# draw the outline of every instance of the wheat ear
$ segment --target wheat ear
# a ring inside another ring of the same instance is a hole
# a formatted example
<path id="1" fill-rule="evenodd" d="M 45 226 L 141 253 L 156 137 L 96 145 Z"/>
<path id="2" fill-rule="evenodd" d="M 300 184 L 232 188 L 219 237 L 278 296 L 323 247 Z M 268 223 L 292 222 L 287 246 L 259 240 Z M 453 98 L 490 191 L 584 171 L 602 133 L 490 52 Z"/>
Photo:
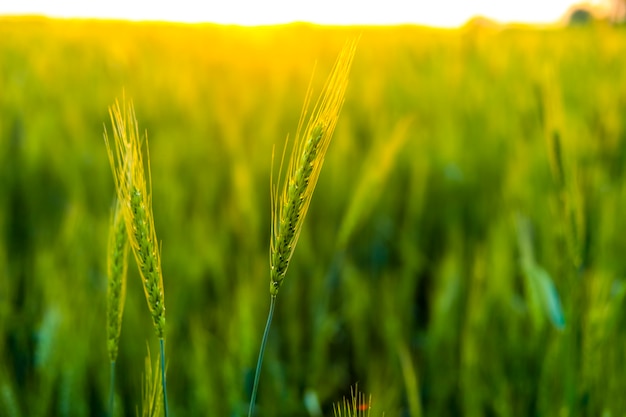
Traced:
<path id="1" fill-rule="evenodd" d="M 126 284 L 128 244 L 127 234 L 124 220 L 120 211 L 120 202 L 116 200 L 111 216 L 107 256 L 108 285 L 107 302 L 107 348 L 110 361 L 115 363 L 118 353 L 118 349 L 126 290 Z"/>
<path id="2" fill-rule="evenodd" d="M 270 251 L 270 295 L 275 296 L 283 282 L 309 206 L 343 103 L 348 82 L 348 76 L 357 43 L 354 41 L 347 44 L 340 54 L 319 98 L 310 115 L 305 129 L 301 130 L 307 114 L 310 90 L 305 101 L 296 136 L 291 153 L 289 164 L 280 193 L 276 184 L 271 185 L 271 205 L 272 219 Z M 284 152 L 279 173 L 279 182 L 282 172 L 282 163 Z"/>
<path id="3" fill-rule="evenodd" d="M 115 153 L 114 153 L 105 130 L 105 139 L 119 199 L 122 203 L 125 222 L 131 247 L 139 268 L 145 294 L 156 334 L 159 339 L 164 338 L 165 316 L 164 294 L 160 258 L 152 213 L 151 192 L 147 178 L 143 160 L 142 151 L 143 142 L 140 138 L 133 108 L 131 104 L 122 109 L 117 102 L 110 110 L 111 121 L 114 129 Z M 150 176 L 149 159 L 146 173 Z"/>
<path id="4" fill-rule="evenodd" d="M 107 253 L 108 292 L 107 295 L 107 348 L 109 356 L 111 369 L 110 374 L 109 411 L 111 416 L 113 415 L 114 397 L 115 363 L 117 358 L 126 290 L 126 286 L 128 243 L 127 233 L 124 220 L 122 215 L 120 202 L 116 199 L 111 217 Z"/>
<path id="5" fill-rule="evenodd" d="M 151 201 L 151 183 L 148 146 L 146 140 L 147 164 L 144 164 L 142 153 L 143 143 L 139 135 L 137 122 L 132 104 L 125 104 L 122 108 L 117 101 L 109 110 L 113 130 L 114 146 L 111 146 L 106 129 L 104 136 L 118 197 L 122 204 L 122 210 L 130 245 L 139 269 L 148 306 L 152 319 L 155 332 L 160 341 L 163 394 L 165 415 L 168 416 L 165 376 L 164 351 L 165 329 L 165 310 L 162 272 Z"/>
<path id="6" fill-rule="evenodd" d="M 301 129 L 307 116 L 310 98 L 310 87 L 306 96 L 290 158 L 288 168 L 283 180 L 282 170 L 287 144 L 283 151 L 278 177 L 278 181 L 284 181 L 281 191 L 271 178 L 271 210 L 272 214 L 270 250 L 270 287 L 271 301 L 256 367 L 248 417 L 253 415 L 264 353 L 275 307 L 276 296 L 284 278 L 301 230 L 322 165 L 343 104 L 349 73 L 356 47 L 356 39 L 346 45 L 340 54 L 335 64 L 320 96 L 310 115 L 305 130 Z"/>
<path id="7" fill-rule="evenodd" d="M 344 402 L 333 404 L 333 409 L 334 417 L 369 417 L 371 408 L 371 394 L 368 398 L 362 393 L 358 391 L 358 387 L 351 389 L 351 400 L 349 401 L 344 396 L 343 401 Z"/>

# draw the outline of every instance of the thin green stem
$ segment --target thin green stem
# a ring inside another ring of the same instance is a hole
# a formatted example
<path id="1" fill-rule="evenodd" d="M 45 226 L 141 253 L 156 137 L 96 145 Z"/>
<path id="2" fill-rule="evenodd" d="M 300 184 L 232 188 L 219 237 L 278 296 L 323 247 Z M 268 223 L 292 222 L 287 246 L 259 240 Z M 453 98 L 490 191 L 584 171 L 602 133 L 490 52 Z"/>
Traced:
<path id="1" fill-rule="evenodd" d="M 160 338 L 160 348 L 161 376 L 163 395 L 164 417 L 168 417 L 168 409 L 167 394 L 166 386 L 165 363 L 165 355 L 164 342 L 164 338 Z"/>
<path id="2" fill-rule="evenodd" d="M 275 305 L 276 295 L 271 295 L 271 301 L 266 324 L 262 340 L 255 373 L 255 376 L 250 404 L 249 408 L 248 417 L 252 417 L 254 410 L 258 388 L 258 384 L 261 371 L 262 364 L 265 348 L 267 342 L 269 331 L 271 324 Z"/>
<path id="3" fill-rule="evenodd" d="M 113 417 L 114 415 L 114 395 L 115 373 L 115 361 L 111 361 L 110 364 L 110 373 L 109 396 L 109 408 L 108 406 L 109 413 L 109 417 Z"/>

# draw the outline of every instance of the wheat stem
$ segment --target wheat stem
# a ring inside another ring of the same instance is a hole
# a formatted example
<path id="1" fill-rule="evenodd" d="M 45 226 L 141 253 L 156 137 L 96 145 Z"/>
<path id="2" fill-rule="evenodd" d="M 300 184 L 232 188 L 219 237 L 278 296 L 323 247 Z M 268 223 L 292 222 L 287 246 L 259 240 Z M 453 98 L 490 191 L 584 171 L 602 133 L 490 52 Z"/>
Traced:
<path id="1" fill-rule="evenodd" d="M 111 361 L 110 364 L 110 370 L 109 393 L 109 399 L 108 403 L 109 417 L 113 417 L 114 415 L 114 395 L 115 373 L 115 361 Z"/>
<path id="2" fill-rule="evenodd" d="M 258 386 L 266 344 L 268 339 L 269 332 L 271 325 L 276 300 L 276 296 L 272 295 L 266 324 L 262 339 L 258 358 L 255 372 L 255 376 L 253 386 L 252 394 L 249 407 L 248 417 L 252 417 L 253 415 L 256 399 L 258 388 Z"/>
<path id="3" fill-rule="evenodd" d="M 163 338 L 158 341 L 160 341 L 160 351 L 161 373 L 161 377 L 163 394 L 163 398 L 164 416 L 168 417 L 168 405 L 166 391 L 167 393 L 166 386 L 165 360 L 165 351 L 164 346 L 165 342 Z"/>

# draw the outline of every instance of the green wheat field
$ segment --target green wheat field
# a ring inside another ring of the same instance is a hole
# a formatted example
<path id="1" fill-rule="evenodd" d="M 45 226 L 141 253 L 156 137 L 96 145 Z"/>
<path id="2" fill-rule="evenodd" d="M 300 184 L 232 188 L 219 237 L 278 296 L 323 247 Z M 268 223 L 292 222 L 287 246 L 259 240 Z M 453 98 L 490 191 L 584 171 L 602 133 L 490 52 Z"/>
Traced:
<path id="1" fill-rule="evenodd" d="M 0 417 L 108 417 L 109 363 L 107 352 L 107 245 L 115 188 L 103 135 L 112 131 L 109 109 L 118 100 L 133 101 L 140 134 L 148 133 L 153 209 L 160 250 L 167 319 L 165 330 L 169 416 L 247 416 L 259 348 L 269 306 L 271 212 L 270 179 L 277 171 L 286 138 L 294 139 L 309 83 L 315 100 L 346 41 L 358 38 L 344 103 L 276 308 L 265 355 L 256 404 L 256 417 L 333 416 L 333 408 L 356 387 L 372 399 L 369 414 L 374 417 L 469 416 L 626 416 L 626 29 L 601 24 L 563 28 L 495 27 L 474 23 L 453 31 L 413 27 L 322 27 L 303 24 L 257 28 L 0 17 Z M 160 352 L 135 260 L 129 254 L 127 286 L 115 381 L 115 416 L 142 416 Z"/>

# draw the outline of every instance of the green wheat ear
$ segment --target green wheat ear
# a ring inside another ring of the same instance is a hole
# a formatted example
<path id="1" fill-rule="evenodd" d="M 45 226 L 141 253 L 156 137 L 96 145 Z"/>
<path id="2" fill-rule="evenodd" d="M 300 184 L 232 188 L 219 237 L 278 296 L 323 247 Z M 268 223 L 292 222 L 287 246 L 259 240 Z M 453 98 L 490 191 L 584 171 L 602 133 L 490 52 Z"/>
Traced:
<path id="1" fill-rule="evenodd" d="M 110 415 L 113 416 L 114 402 L 115 365 L 117 357 L 126 291 L 126 286 L 128 243 L 127 233 L 124 220 L 122 215 L 120 202 L 117 198 L 112 213 L 110 223 L 107 257 L 108 289 L 107 294 L 107 348 L 110 361 L 109 411 Z"/>
<path id="2" fill-rule="evenodd" d="M 344 397 L 342 402 L 333 404 L 333 411 L 334 417 L 369 417 L 371 406 L 371 395 L 367 398 L 363 393 L 359 392 L 357 387 L 351 389 L 351 400 L 348 400 Z"/>
<path id="3" fill-rule="evenodd" d="M 329 145 L 344 101 L 348 78 L 356 47 L 356 40 L 347 44 L 340 54 L 321 94 L 309 117 L 306 128 L 302 129 L 307 114 L 310 92 L 305 101 L 283 185 L 279 193 L 277 184 L 272 184 L 271 203 L 272 220 L 271 225 L 270 260 L 270 295 L 275 296 L 283 282 L 301 230 L 324 160 Z M 282 160 L 278 176 L 280 182 L 282 171 Z"/>
<path id="4" fill-rule="evenodd" d="M 165 415 L 168 415 L 166 388 L 164 355 L 165 333 L 165 311 L 163 282 L 159 247 L 156 234 L 152 209 L 149 155 L 146 138 L 147 164 L 144 164 L 142 152 L 143 142 L 140 138 L 133 106 L 125 103 L 121 108 L 118 101 L 109 111 L 113 130 L 114 142 L 112 147 L 105 128 L 104 136 L 118 198 L 122 205 L 122 210 L 128 237 L 140 274 L 149 310 L 151 314 L 154 330 L 160 342 L 163 394 Z"/>
<path id="5" fill-rule="evenodd" d="M 346 45 L 340 54 L 318 100 L 309 116 L 305 129 L 303 125 L 308 113 L 310 90 L 307 94 L 301 115 L 287 170 L 283 178 L 282 168 L 287 146 L 283 150 L 277 182 L 284 181 L 281 190 L 272 180 L 271 189 L 271 209 L 272 213 L 270 247 L 270 307 L 258 357 L 248 415 L 253 416 L 261 368 L 265 347 L 270 329 L 278 291 L 283 282 L 305 218 L 323 163 L 325 155 L 329 145 L 343 104 L 348 81 L 348 77 L 356 47 L 356 39 Z"/>
<path id="6" fill-rule="evenodd" d="M 115 362 L 117 358 L 126 290 L 126 286 L 128 243 L 126 228 L 122 215 L 119 200 L 116 199 L 115 205 L 111 216 L 107 256 L 108 287 L 107 298 L 107 348 L 110 361 Z"/>
<path id="7" fill-rule="evenodd" d="M 142 402 L 141 417 L 158 417 L 162 415 L 162 393 L 159 388 L 161 385 L 161 374 L 153 369 L 155 366 L 158 370 L 158 364 L 153 365 L 149 347 L 148 345 L 147 354 L 145 361 L 145 373 L 141 388 L 142 394 Z"/>
<path id="8" fill-rule="evenodd" d="M 105 130 L 105 139 L 115 182 L 118 198 L 122 203 L 125 222 L 131 247 L 140 271 L 144 290 L 151 315 L 156 335 L 160 339 L 164 338 L 165 318 L 165 309 L 163 283 L 160 258 L 152 210 L 151 189 L 147 179 L 150 175 L 149 160 L 147 166 L 147 176 L 142 154 L 143 141 L 139 137 L 137 124 L 132 103 L 121 109 L 118 103 L 110 109 L 111 120 L 114 130 L 114 150 L 112 148 Z"/>

